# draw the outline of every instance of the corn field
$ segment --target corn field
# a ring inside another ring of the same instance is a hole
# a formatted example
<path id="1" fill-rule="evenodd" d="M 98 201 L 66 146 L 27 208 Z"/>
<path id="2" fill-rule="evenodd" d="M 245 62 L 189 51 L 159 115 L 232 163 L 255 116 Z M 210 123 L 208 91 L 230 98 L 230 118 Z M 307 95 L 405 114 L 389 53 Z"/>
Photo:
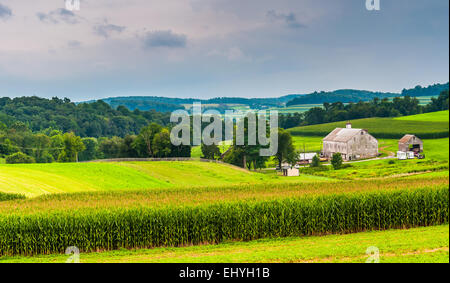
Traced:
<path id="1" fill-rule="evenodd" d="M 0 202 L 2 201 L 6 201 L 18 199 L 25 199 L 25 196 L 21 195 L 22 194 L 18 194 L 4 193 L 0 192 Z"/>
<path id="2" fill-rule="evenodd" d="M 0 255 L 27 255 L 63 253 L 68 246 L 76 246 L 83 252 L 110 250 L 121 248 L 149 248 L 153 247 L 194 245 L 208 243 L 212 244 L 230 240 L 246 241 L 263 238 L 329 234 L 330 233 L 343 233 L 434 225 L 449 223 L 449 191 L 447 187 L 436 189 L 425 189 L 390 191 L 355 194 L 338 194 L 319 196 L 294 197 L 276 200 L 254 201 L 246 201 L 190 206 L 178 206 L 162 208 L 145 207 L 122 209 L 106 209 L 71 211 L 22 215 L 0 215 Z"/>

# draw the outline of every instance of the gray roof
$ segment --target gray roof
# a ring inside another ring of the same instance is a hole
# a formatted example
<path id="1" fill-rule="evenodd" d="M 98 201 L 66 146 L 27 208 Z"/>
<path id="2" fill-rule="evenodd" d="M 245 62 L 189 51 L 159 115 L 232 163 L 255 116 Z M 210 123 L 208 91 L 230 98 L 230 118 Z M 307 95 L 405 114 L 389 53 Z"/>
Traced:
<path id="1" fill-rule="evenodd" d="M 416 142 L 422 143 L 422 142 L 419 138 L 414 135 L 406 134 L 408 135 L 406 135 L 399 140 L 399 143 L 406 144 L 410 142 L 412 138 L 413 139 L 417 141 Z"/>
<path id="2" fill-rule="evenodd" d="M 315 155 L 316 157 L 317 153 L 300 153 L 299 157 L 301 161 L 302 160 L 312 160 L 314 157 Z"/>
<path id="3" fill-rule="evenodd" d="M 362 129 L 346 128 L 337 128 L 334 130 L 322 140 L 325 142 L 327 141 L 338 142 L 346 142 L 353 138 L 353 137 L 357 135 L 362 131 L 364 131 Z"/>

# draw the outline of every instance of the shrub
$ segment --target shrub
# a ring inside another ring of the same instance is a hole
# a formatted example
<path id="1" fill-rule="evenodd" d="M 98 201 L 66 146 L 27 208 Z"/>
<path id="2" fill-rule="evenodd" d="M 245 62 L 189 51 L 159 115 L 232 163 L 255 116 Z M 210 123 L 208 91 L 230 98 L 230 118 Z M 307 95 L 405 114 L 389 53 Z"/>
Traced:
<path id="1" fill-rule="evenodd" d="M 43 155 L 37 158 L 36 157 L 36 162 L 39 163 L 50 163 L 54 162 L 54 159 L 52 155 L 48 153 L 44 153 Z"/>
<path id="2" fill-rule="evenodd" d="M 320 159 L 318 155 L 315 155 L 312 160 L 312 162 L 310 166 L 311 167 L 320 167 L 321 163 L 320 165 Z"/>
<path id="3" fill-rule="evenodd" d="M 338 170 L 342 168 L 343 161 L 342 156 L 340 153 L 334 153 L 332 157 L 331 162 L 332 165 L 335 170 Z"/>
<path id="4" fill-rule="evenodd" d="M 15 153 L 6 157 L 6 163 L 9 164 L 13 164 L 30 163 L 34 163 L 36 162 L 34 158 L 25 154 L 21 152 L 16 152 L 18 153 Z"/>

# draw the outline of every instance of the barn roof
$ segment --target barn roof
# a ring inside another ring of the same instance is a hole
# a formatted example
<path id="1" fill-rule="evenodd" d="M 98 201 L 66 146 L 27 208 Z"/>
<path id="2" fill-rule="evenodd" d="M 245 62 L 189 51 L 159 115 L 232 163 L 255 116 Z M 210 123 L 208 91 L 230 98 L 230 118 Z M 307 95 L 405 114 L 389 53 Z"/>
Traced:
<path id="1" fill-rule="evenodd" d="M 323 141 L 342 142 L 346 142 L 353 138 L 355 136 L 359 134 L 362 130 L 363 129 L 343 128 L 337 128 L 334 130 L 328 135 L 323 139 Z"/>
<path id="2" fill-rule="evenodd" d="M 315 155 L 316 157 L 317 153 L 300 153 L 299 157 L 301 161 L 302 160 L 312 160 L 314 157 Z"/>
<path id="3" fill-rule="evenodd" d="M 411 139 L 416 138 L 420 141 L 420 139 L 419 139 L 414 135 L 406 134 L 408 135 L 406 135 L 399 140 L 399 143 L 406 143 L 410 142 Z"/>

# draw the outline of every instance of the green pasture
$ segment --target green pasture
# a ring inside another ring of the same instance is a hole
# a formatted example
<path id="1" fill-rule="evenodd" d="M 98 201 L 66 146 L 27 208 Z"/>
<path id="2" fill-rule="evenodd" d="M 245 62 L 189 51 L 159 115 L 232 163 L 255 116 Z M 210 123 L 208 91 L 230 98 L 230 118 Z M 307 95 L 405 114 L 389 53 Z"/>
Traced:
<path id="1" fill-rule="evenodd" d="M 201 150 L 201 146 L 193 146 L 191 149 L 191 157 L 194 158 L 202 158 L 203 155 Z M 225 143 L 226 142 L 222 142 L 219 144 L 219 148 L 221 152 L 222 153 L 226 152 L 229 148 L 231 146 Z"/>
<path id="2" fill-rule="evenodd" d="M 323 104 L 303 104 L 299 105 L 296 105 L 287 107 L 273 108 L 269 109 L 272 111 L 278 111 L 279 114 L 287 114 L 302 113 L 307 111 L 315 107 L 323 107 Z"/>
<path id="3" fill-rule="evenodd" d="M 414 134 L 423 139 L 445 138 L 449 136 L 449 123 L 442 121 L 429 121 L 407 120 L 399 120 L 395 118 L 366 118 L 368 119 L 351 120 L 353 128 L 358 128 L 367 129 L 375 138 L 399 139 L 406 134 Z M 293 128 L 288 130 L 293 136 L 319 136 L 324 137 L 336 128 L 345 128 L 346 121 L 338 122 L 323 124 L 306 126 Z"/>
<path id="4" fill-rule="evenodd" d="M 449 111 L 447 110 L 448 111 L 443 111 L 428 113 L 416 115 L 399 117 L 395 118 L 395 120 L 412 121 L 422 121 L 443 122 L 449 122 Z"/>
<path id="5" fill-rule="evenodd" d="M 341 262 L 364 263 L 369 259 L 366 252 L 369 247 L 376 247 L 379 251 L 379 263 L 408 263 L 413 262 L 418 263 L 422 262 L 431 263 L 449 263 L 449 225 L 443 225 L 421 228 L 415 228 L 407 230 L 399 230 L 377 231 L 343 235 L 338 235 L 280 238 L 264 239 L 247 242 L 229 242 L 216 245 L 206 245 L 176 248 L 135 249 L 129 250 L 125 249 L 114 251 L 94 253 L 80 253 L 80 263 L 223 263 L 282 263 Z M 49 255 L 47 256 L 23 257 L 0 257 L 0 263 L 65 263 L 69 257 L 65 255 Z"/>
<path id="6" fill-rule="evenodd" d="M 303 176 L 292 178 L 286 178 L 279 176 L 274 172 L 267 174 L 258 173 L 225 164 L 194 161 L 174 162 L 165 161 L 161 162 L 123 162 L 101 163 L 62 163 L 40 164 L 0 165 L 0 192 L 24 194 L 29 197 L 52 193 L 66 193 L 88 191 L 102 191 L 171 188 L 221 186 L 247 184 L 286 182 L 298 182 L 323 181 L 323 178 Z"/>

